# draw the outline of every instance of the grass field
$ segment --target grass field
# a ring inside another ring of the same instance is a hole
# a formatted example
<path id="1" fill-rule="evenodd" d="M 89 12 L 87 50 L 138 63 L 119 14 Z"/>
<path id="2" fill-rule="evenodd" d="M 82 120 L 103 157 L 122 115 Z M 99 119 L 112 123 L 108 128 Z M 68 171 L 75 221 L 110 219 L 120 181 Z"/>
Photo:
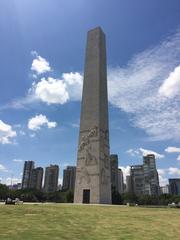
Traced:
<path id="1" fill-rule="evenodd" d="M 6 205 L 0 205 L 0 240 L 35 240 L 39 239 L 44 240 L 52 240 L 56 239 L 61 240 L 67 239 L 74 240 L 97 240 L 101 239 L 114 240 L 118 239 L 122 240 L 125 239 L 129 240 L 134 239 L 157 240 L 155 239 L 164 240 L 180 240 L 180 209 L 154 208 L 127 207 L 113 206 L 79 205 L 57 204 L 25 204 L 23 205 L 10 206 Z"/>

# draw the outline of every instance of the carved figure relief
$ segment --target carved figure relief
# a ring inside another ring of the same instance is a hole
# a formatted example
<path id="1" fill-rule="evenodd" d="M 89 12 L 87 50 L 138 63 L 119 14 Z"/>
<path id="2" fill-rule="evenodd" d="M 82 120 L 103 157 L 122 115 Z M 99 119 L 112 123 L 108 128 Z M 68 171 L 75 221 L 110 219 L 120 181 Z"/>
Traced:
<path id="1" fill-rule="evenodd" d="M 90 138 L 95 137 L 98 135 L 98 130 L 97 126 L 92 127 L 94 128 L 89 129 L 89 131 L 87 135 L 88 136 L 82 136 L 81 141 L 80 145 L 79 143 L 79 149 L 77 150 L 81 151 L 89 144 L 90 140 Z"/>
<path id="2" fill-rule="evenodd" d="M 85 170 L 84 168 L 80 171 L 79 184 L 80 184 L 84 181 L 82 180 L 86 181 L 87 184 L 89 184 L 91 180 L 88 172 L 86 168 Z"/>
<path id="3" fill-rule="evenodd" d="M 95 157 L 92 153 L 92 148 L 91 144 L 89 144 L 86 149 L 85 152 L 86 150 L 85 161 L 85 165 L 87 166 L 91 165 L 89 166 L 96 165 L 97 164 L 97 160 L 96 155 Z"/>

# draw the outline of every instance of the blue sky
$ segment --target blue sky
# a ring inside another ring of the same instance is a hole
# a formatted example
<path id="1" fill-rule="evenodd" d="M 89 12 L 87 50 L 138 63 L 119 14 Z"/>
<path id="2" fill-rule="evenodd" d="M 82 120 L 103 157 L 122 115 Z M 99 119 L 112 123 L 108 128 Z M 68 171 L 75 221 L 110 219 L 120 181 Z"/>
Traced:
<path id="1" fill-rule="evenodd" d="M 101 26 L 106 35 L 107 47 L 110 137 L 110 145 L 111 153 L 117 153 L 119 157 L 119 165 L 127 175 L 129 165 L 142 163 L 142 155 L 152 151 L 156 153 L 161 185 L 166 184 L 168 178 L 180 176 L 180 87 L 180 2 L 175 0 L 170 1 L 166 0 L 113 0 L 109 1 L 97 0 L 33 0 L 29 1 L 19 0 L 0 0 L 0 129 L 0 181 L 6 183 L 10 183 L 10 177 L 15 182 L 20 181 L 24 160 L 34 160 L 37 166 L 47 166 L 51 164 L 59 164 L 61 170 L 60 179 L 62 179 L 62 170 L 67 164 L 72 165 L 76 164 L 81 95 L 86 37 L 87 31 L 97 26 Z"/>

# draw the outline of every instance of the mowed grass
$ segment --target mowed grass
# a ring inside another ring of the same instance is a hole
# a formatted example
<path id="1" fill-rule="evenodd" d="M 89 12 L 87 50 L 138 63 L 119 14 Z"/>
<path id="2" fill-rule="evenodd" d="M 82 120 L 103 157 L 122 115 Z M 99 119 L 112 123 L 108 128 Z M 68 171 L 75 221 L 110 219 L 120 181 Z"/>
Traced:
<path id="1" fill-rule="evenodd" d="M 180 240 L 180 209 L 156 208 L 147 208 L 133 207 L 86 205 L 60 204 L 25 204 L 23 205 L 10 206 L 6 205 L 0 205 L 0 240 L 33 240 L 37 239 L 44 240 L 50 240 L 57 239 L 62 240 L 66 239 L 75 240 L 103 240 L 130 239 L 161 240 Z"/>

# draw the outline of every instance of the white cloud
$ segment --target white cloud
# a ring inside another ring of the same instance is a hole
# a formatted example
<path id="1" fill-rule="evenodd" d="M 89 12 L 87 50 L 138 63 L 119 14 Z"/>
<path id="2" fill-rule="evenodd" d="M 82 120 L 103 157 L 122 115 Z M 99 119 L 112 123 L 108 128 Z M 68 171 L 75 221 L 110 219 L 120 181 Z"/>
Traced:
<path id="1" fill-rule="evenodd" d="M 29 119 L 28 123 L 28 127 L 29 129 L 34 131 L 39 130 L 40 130 L 42 126 L 46 125 L 49 128 L 53 128 L 57 126 L 57 123 L 55 122 L 50 122 L 45 115 L 39 114 L 41 115 L 36 115 L 36 116 L 30 119 Z"/>
<path id="2" fill-rule="evenodd" d="M 129 176 L 130 174 L 130 166 L 122 167 L 124 166 L 120 166 L 118 167 L 122 170 L 123 174 L 123 178 L 126 183 L 126 176 Z"/>
<path id="3" fill-rule="evenodd" d="M 164 186 L 168 184 L 168 179 L 165 177 L 159 174 L 159 182 L 160 186 Z"/>
<path id="4" fill-rule="evenodd" d="M 164 80 L 163 84 L 160 86 L 159 90 L 159 94 L 162 96 L 169 97 L 171 98 L 175 96 L 180 93 L 180 65 L 176 67 L 173 72 L 170 73 L 168 78 Z"/>
<path id="5" fill-rule="evenodd" d="M 13 130 L 11 126 L 5 123 L 1 120 L 0 121 L 0 143 L 5 144 L 9 144 L 13 143 L 12 140 L 12 138 L 16 137 L 17 133 L 16 135 L 16 131 Z"/>
<path id="6" fill-rule="evenodd" d="M 64 82 L 60 80 L 49 77 L 47 80 L 44 78 L 42 78 L 40 82 L 36 83 L 34 83 L 32 88 L 31 91 L 35 98 L 36 99 L 40 100 L 48 104 L 64 104 L 69 99 L 69 95 L 66 89 L 66 86 Z"/>
<path id="7" fill-rule="evenodd" d="M 172 167 L 168 168 L 168 173 L 169 175 L 173 175 L 180 176 L 180 169 L 175 167 Z"/>
<path id="8" fill-rule="evenodd" d="M 160 186 L 164 186 L 164 185 L 168 184 L 168 178 L 177 177 L 179 177 L 180 175 L 180 169 L 175 167 L 168 167 L 170 168 L 158 169 L 159 178 Z"/>
<path id="9" fill-rule="evenodd" d="M 175 147 L 171 146 L 168 147 L 164 150 L 169 153 L 180 153 L 180 148 Z"/>
<path id="10" fill-rule="evenodd" d="M 7 185 L 15 184 L 20 183 L 21 183 L 22 179 L 20 178 L 13 178 L 9 177 L 5 179 L 4 180 L 3 182 Z"/>
<path id="11" fill-rule="evenodd" d="M 24 160 L 20 159 L 14 159 L 11 161 L 15 162 L 20 163 L 24 162 Z"/>
<path id="12" fill-rule="evenodd" d="M 28 93 L 26 97 L 18 99 L 16 99 L 4 105 L 0 106 L 0 110 L 3 110 L 11 108 L 14 109 L 26 109 L 28 105 L 29 106 L 36 102 L 40 101 L 49 104 L 47 105 L 54 104 L 64 104 L 69 101 L 77 101 L 81 100 L 82 92 L 83 77 L 81 73 L 75 72 L 72 72 L 68 73 L 63 73 L 61 77 L 62 78 L 54 78 L 50 77 L 46 78 L 41 78 L 41 80 L 37 82 L 33 82 L 31 87 L 28 91 Z"/>
<path id="13" fill-rule="evenodd" d="M 163 154 L 160 154 L 154 151 L 141 148 L 139 148 L 140 152 L 142 152 L 143 156 L 145 156 L 149 154 L 154 154 L 156 159 L 160 159 L 165 157 L 164 156 Z"/>
<path id="14" fill-rule="evenodd" d="M 62 178 L 58 178 L 58 185 L 62 185 L 63 179 Z"/>
<path id="15" fill-rule="evenodd" d="M 43 58 L 36 53 L 38 52 L 32 51 L 32 54 L 36 57 L 33 61 L 32 63 L 31 70 L 35 72 L 35 73 L 39 75 L 40 74 L 41 74 L 51 71 L 51 68 L 48 61 L 44 58 Z"/>
<path id="16" fill-rule="evenodd" d="M 125 67 L 110 68 L 108 72 L 109 87 L 108 85 L 109 93 L 109 99 L 112 104 L 128 114 L 131 119 L 131 121 L 134 126 L 145 130 L 151 140 L 180 139 L 180 113 L 179 109 L 180 105 L 180 94 L 170 98 L 165 98 L 159 94 L 159 89 L 162 85 L 164 81 L 175 68 L 179 66 L 180 52 L 180 29 L 177 33 L 166 40 L 159 45 L 134 56 Z"/>
<path id="17" fill-rule="evenodd" d="M 178 155 L 177 160 L 180 161 L 180 155 Z"/>
<path id="18" fill-rule="evenodd" d="M 0 171 L 5 171 L 5 173 L 7 169 L 6 168 L 4 165 L 0 164 Z"/>
<path id="19" fill-rule="evenodd" d="M 166 171 L 166 169 L 157 169 L 158 173 L 158 174 L 163 175 L 165 175 Z"/>
<path id="20" fill-rule="evenodd" d="M 56 79 L 51 77 L 47 78 L 48 79 L 43 78 L 38 82 L 37 83 L 33 83 L 32 87 L 29 91 L 29 93 L 34 99 L 39 100 L 48 104 L 63 104 L 70 100 L 73 101 L 79 100 L 81 99 L 82 91 L 82 76 L 80 73 L 76 72 L 75 73 L 69 72 L 71 73 L 63 73 L 61 79 Z"/>
<path id="21" fill-rule="evenodd" d="M 135 156 L 145 156 L 149 154 L 154 154 L 156 159 L 159 159 L 164 158 L 164 155 L 151 150 L 146 149 L 142 148 L 137 148 L 139 149 L 130 149 L 126 151 L 127 153 L 134 157 Z"/>
<path id="22" fill-rule="evenodd" d="M 83 77 L 80 73 L 76 72 L 72 72 L 68 73 L 63 73 L 62 76 L 62 81 L 65 83 L 67 91 L 69 95 L 70 100 L 73 101 L 81 100 L 82 94 Z"/>
<path id="23" fill-rule="evenodd" d="M 137 150 L 133 149 L 130 149 L 126 151 L 129 155 L 133 157 L 139 155 L 140 155 L 140 153 L 138 149 Z"/>

